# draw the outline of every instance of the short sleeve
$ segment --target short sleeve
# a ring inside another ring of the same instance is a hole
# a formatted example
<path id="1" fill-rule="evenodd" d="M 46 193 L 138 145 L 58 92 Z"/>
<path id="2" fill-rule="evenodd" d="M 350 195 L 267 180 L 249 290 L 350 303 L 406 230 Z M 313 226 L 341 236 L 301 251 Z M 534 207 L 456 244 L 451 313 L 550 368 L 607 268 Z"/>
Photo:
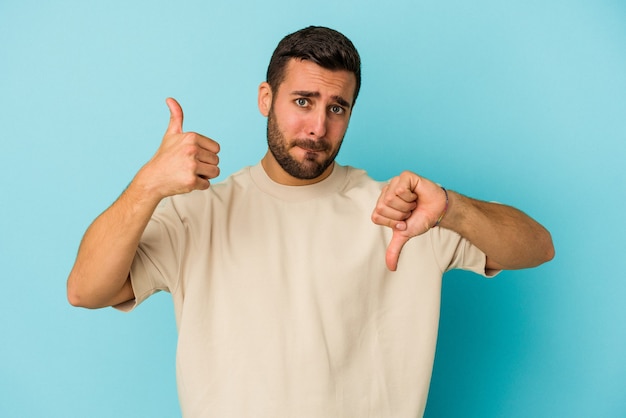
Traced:
<path id="1" fill-rule="evenodd" d="M 122 311 L 131 311 L 153 294 L 159 291 L 170 291 L 178 284 L 179 276 L 181 255 L 184 251 L 185 236 L 185 228 L 171 198 L 166 198 L 159 205 L 150 220 L 142 236 L 130 270 L 130 279 L 136 299 L 114 306 Z"/>
<path id="2" fill-rule="evenodd" d="M 496 276 L 500 270 L 487 270 L 486 265 L 487 258 L 485 254 L 468 240 L 462 237 L 456 232 L 443 228 L 433 228 L 430 232 L 433 251 L 443 273 L 444 272 L 455 269 L 467 270 L 489 278 Z"/>

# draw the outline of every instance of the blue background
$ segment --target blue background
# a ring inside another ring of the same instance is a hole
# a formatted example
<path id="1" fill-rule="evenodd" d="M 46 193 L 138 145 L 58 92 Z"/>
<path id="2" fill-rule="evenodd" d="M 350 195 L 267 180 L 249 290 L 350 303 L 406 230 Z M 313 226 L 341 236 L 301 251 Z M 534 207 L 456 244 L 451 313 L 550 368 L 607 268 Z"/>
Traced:
<path id="1" fill-rule="evenodd" d="M 0 251 L 2 295 L 0 306 L 0 417 L 179 417 L 174 368 L 176 333 L 170 295 L 158 294 L 131 315 L 108 309 L 93 311 L 71 308 L 65 298 L 65 281 L 84 230 L 118 195 L 157 148 L 169 120 L 164 98 L 177 97 L 186 113 L 185 129 L 204 133 L 221 142 L 222 178 L 243 166 L 256 163 L 265 151 L 265 120 L 256 109 L 256 88 L 263 79 L 269 57 L 281 36 L 312 23 L 338 28 L 352 39 L 363 55 L 363 87 L 339 161 L 367 169 L 373 177 L 384 180 L 407 168 L 471 196 L 508 203 L 521 208 L 551 229 L 558 254 L 553 262 L 535 269 L 505 273 L 491 281 L 460 271 L 445 276 L 439 342 L 426 417 L 626 417 L 626 282 L 623 271 L 626 133 L 626 4 L 622 1 L 323 1 L 303 3 L 283 0 L 238 3 L 233 1 L 59 1 L 1 0 L 0 5 Z"/>

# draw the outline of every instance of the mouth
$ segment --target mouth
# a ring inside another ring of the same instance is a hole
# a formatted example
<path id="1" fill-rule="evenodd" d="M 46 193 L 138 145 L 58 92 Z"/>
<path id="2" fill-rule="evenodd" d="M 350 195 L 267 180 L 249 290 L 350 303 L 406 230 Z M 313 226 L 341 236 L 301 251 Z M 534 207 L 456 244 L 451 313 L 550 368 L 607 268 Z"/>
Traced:
<path id="1" fill-rule="evenodd" d="M 300 150 L 298 153 L 303 160 L 304 161 L 318 161 L 324 158 L 324 150 L 317 148 L 312 149 L 306 147 L 296 146 L 296 148 Z"/>
<path id="2" fill-rule="evenodd" d="M 306 140 L 296 141 L 293 145 L 293 147 L 297 147 L 308 153 L 316 153 L 323 152 L 328 150 L 328 146 L 325 142 Z"/>
<path id="3" fill-rule="evenodd" d="M 316 149 L 312 149 L 301 147 L 297 147 L 308 153 L 315 153 L 315 154 L 320 152 L 323 150 Z"/>

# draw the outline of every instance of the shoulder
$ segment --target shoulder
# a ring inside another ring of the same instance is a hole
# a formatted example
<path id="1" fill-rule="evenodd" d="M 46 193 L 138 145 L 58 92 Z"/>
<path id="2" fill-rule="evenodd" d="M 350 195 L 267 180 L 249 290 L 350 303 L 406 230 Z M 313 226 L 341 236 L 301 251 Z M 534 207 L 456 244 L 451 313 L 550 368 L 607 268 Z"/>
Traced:
<path id="1" fill-rule="evenodd" d="M 189 193 L 172 196 L 163 200 L 159 206 L 159 210 L 173 211 L 179 213 L 180 216 L 188 215 L 189 213 L 200 214 L 206 210 L 223 205 L 231 200 L 232 196 L 242 190 L 248 189 L 251 182 L 248 167 L 246 167 L 232 174 L 228 175 L 225 179 L 211 184 L 209 188 L 205 190 L 196 190 Z"/>
<path id="2" fill-rule="evenodd" d="M 339 169 L 344 170 L 345 176 L 344 190 L 362 190 L 377 194 L 378 195 L 386 183 L 374 179 L 363 169 L 357 168 L 350 166 L 338 166 Z"/>

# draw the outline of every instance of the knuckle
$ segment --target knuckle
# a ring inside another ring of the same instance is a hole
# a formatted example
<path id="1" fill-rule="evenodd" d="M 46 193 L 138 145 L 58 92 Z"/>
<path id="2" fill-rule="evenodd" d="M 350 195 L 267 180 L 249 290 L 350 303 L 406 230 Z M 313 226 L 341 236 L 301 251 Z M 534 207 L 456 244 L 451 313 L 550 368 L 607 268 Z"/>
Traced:
<path id="1" fill-rule="evenodd" d="M 186 156 L 191 157 L 195 157 L 197 154 L 197 146 L 193 144 L 188 144 L 184 146 L 183 150 L 183 154 Z"/>
<path id="2" fill-rule="evenodd" d="M 187 189 L 193 189 L 195 185 L 197 180 L 196 176 L 192 174 L 187 174 L 189 175 L 184 176 L 182 180 L 182 185 Z"/>
<path id="3" fill-rule="evenodd" d="M 219 176 L 220 172 L 219 168 L 215 166 L 213 166 L 205 170 L 207 179 L 213 179 Z"/>
<path id="4" fill-rule="evenodd" d="M 197 137 L 198 135 L 194 132 L 186 132 L 183 134 L 182 141 L 183 143 L 187 144 L 191 144 L 195 145 L 197 142 Z"/>

